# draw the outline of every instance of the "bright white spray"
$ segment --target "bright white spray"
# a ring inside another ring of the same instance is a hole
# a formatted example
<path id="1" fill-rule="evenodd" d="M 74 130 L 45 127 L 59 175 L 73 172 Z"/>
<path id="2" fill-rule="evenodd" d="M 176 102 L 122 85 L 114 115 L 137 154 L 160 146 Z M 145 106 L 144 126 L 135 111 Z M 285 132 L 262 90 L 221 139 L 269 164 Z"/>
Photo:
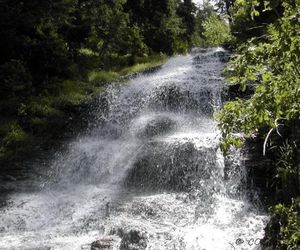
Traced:
<path id="1" fill-rule="evenodd" d="M 257 249 L 254 241 L 263 237 L 263 230 L 267 217 L 247 201 L 246 196 L 238 192 L 243 174 L 243 165 L 233 169 L 229 180 L 224 180 L 224 160 L 218 148 L 219 132 L 212 118 L 213 112 L 222 105 L 223 81 L 221 75 L 224 65 L 221 60 L 228 54 L 220 49 L 196 49 L 190 55 L 173 57 L 157 72 L 134 77 L 126 84 L 114 84 L 106 95 L 106 112 L 98 112 L 92 130 L 70 143 L 67 151 L 56 155 L 51 165 L 48 177 L 41 181 L 39 190 L 14 194 L 9 197 L 9 203 L 0 210 L 0 249 L 89 249 L 92 241 L 104 237 L 111 237 L 113 241 L 113 248 L 118 250 L 121 239 L 114 235 L 106 236 L 121 228 L 125 230 L 134 229 L 145 233 L 147 237 L 147 249 L 158 250 L 196 250 Z"/>

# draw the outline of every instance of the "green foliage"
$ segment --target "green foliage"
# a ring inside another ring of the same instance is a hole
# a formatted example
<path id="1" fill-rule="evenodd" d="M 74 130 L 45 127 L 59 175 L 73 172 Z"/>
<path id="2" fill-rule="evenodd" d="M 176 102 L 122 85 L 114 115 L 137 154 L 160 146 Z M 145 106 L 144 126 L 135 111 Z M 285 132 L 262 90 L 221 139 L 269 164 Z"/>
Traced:
<path id="1" fill-rule="evenodd" d="M 240 47 L 238 52 L 231 61 L 225 71 L 229 84 L 240 84 L 244 90 L 250 85 L 255 89 L 255 93 L 248 99 L 237 99 L 224 105 L 224 109 L 218 114 L 221 129 L 225 138 L 230 137 L 238 130 L 242 131 L 246 136 L 256 135 L 262 128 L 276 128 L 278 119 L 290 120 L 299 119 L 300 115 L 300 67 L 300 46 L 297 46 L 300 42 L 299 32 L 300 28 L 298 17 L 300 10 L 300 3 L 293 7 L 286 0 L 283 5 L 285 9 L 284 16 L 274 24 L 269 25 L 267 34 L 264 41 L 255 38 Z"/>
<path id="2" fill-rule="evenodd" d="M 89 85 L 88 83 L 80 81 L 76 81 L 68 80 L 62 83 L 62 90 L 60 94 L 54 100 L 54 105 L 57 106 L 74 105 L 78 105 L 83 102 L 88 98 L 90 94 L 94 92 L 93 85 Z"/>
<path id="3" fill-rule="evenodd" d="M 20 96 L 25 94 L 25 93 L 29 94 L 30 93 L 31 81 L 31 75 L 28 73 L 24 64 L 25 63 L 20 60 L 15 60 L 13 59 L 1 65 L 0 70 L 0 82 L 1 80 L 0 93 L 1 93 L 7 96 L 7 95 L 20 97 Z"/>
<path id="4" fill-rule="evenodd" d="M 121 76 L 130 74 L 137 73 L 144 71 L 150 68 L 153 68 L 159 66 L 166 61 L 167 57 L 165 54 L 157 54 L 159 55 L 148 56 L 150 57 L 138 58 L 136 60 L 136 64 L 129 67 L 123 68 L 119 73 Z"/>
<path id="5" fill-rule="evenodd" d="M 141 33 L 144 38 L 144 42 L 149 49 L 156 52 L 161 52 L 169 54 L 186 52 L 193 44 L 193 38 L 197 32 L 196 21 L 195 22 L 197 9 L 194 3 L 190 0 L 168 0 L 164 1 L 156 0 L 146 0 L 144 1 L 128 0 L 125 5 L 125 10 L 129 15 L 130 22 L 139 26 Z"/>
<path id="6" fill-rule="evenodd" d="M 267 234 L 263 243 L 264 246 L 270 247 L 275 250 L 286 249 L 296 250 L 299 249 L 300 241 L 300 219 L 299 215 L 300 211 L 300 198 L 295 198 L 290 206 L 286 206 L 282 204 L 277 205 L 271 209 L 272 216 L 267 228 L 268 229 Z"/>
<path id="7" fill-rule="evenodd" d="M 215 9 L 215 5 L 212 5 L 210 1 L 204 0 L 199 6 L 199 7 L 195 14 L 194 19 L 194 24 L 195 28 L 190 40 L 192 45 L 195 46 L 205 47 L 214 46 L 219 46 L 224 45 L 228 43 L 232 43 L 233 36 L 231 35 L 230 28 L 228 21 L 228 17 L 222 14 L 218 13 Z"/>
<path id="8" fill-rule="evenodd" d="M 207 46 L 219 46 L 225 43 L 225 42 L 229 42 L 231 39 L 230 29 L 228 24 L 226 24 L 224 20 L 220 19 L 215 13 L 213 13 L 206 19 L 203 25 L 204 31 L 203 35 L 204 35 Z"/>
<path id="9" fill-rule="evenodd" d="M 18 111 L 19 111 L 19 115 L 31 115 L 43 117 L 50 117 L 57 114 L 57 110 L 54 109 L 52 105 L 54 105 L 53 104 L 49 97 L 44 97 L 42 98 L 35 98 L 30 101 L 27 105 L 23 104 L 21 106 Z"/>
<path id="10" fill-rule="evenodd" d="M 300 194 L 300 165 L 297 161 L 297 155 L 298 151 L 296 143 L 290 143 L 289 144 L 287 140 L 280 148 L 279 153 L 279 160 L 277 166 L 278 189 L 284 194 L 283 199 L 288 204 L 292 198 Z"/>
<path id="11" fill-rule="evenodd" d="M 91 82 L 95 81 L 102 82 L 108 82 L 114 79 L 119 76 L 118 73 L 111 71 L 91 71 L 90 73 L 89 71 L 88 80 Z"/>
<path id="12" fill-rule="evenodd" d="M 93 83 L 103 85 L 101 84 L 106 83 L 116 79 L 118 77 L 130 74 L 141 72 L 147 69 L 155 67 L 161 65 L 167 59 L 166 55 L 161 53 L 161 54 L 143 57 L 136 57 L 135 60 L 135 64 L 127 67 L 123 67 L 120 69 L 116 69 L 116 71 L 102 71 L 104 70 L 97 71 L 93 70 L 88 73 L 88 80 Z M 129 63 L 124 62 L 124 65 L 129 65 Z"/>
<path id="13" fill-rule="evenodd" d="M 179 3 L 178 5 L 177 12 L 178 16 L 182 19 L 183 30 L 184 29 L 182 38 L 187 40 L 185 41 L 190 45 L 194 45 L 195 43 L 195 36 L 197 33 L 196 18 L 197 8 L 195 4 L 192 0 L 183 0 L 185 1 Z"/>
<path id="14" fill-rule="evenodd" d="M 257 37 L 265 34 L 266 28 L 268 24 L 276 22 L 278 18 L 282 16 L 284 8 L 283 9 L 282 3 L 285 2 L 293 3 L 293 0 L 286 1 L 270 0 L 237 0 L 233 1 L 229 0 L 225 2 L 226 7 L 226 11 L 230 18 L 231 23 L 231 27 L 234 35 L 238 38 L 238 42 L 244 42 L 248 39 L 252 37 Z"/>
<path id="15" fill-rule="evenodd" d="M 11 147 L 13 147 L 23 142 L 25 142 L 28 137 L 27 133 L 17 124 L 12 124 L 10 127 L 8 132 L 5 137 L 4 137 L 2 142 L 4 146 Z"/>

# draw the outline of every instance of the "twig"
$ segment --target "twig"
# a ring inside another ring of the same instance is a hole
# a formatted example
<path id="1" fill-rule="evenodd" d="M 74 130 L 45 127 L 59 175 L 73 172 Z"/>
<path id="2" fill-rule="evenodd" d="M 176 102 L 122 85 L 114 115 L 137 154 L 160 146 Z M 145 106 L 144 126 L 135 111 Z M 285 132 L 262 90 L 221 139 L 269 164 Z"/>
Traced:
<path id="1" fill-rule="evenodd" d="M 273 127 L 268 133 L 265 139 L 263 146 L 263 156 L 265 156 L 266 152 L 266 146 L 269 138 L 274 129 Z"/>
<path id="2" fill-rule="evenodd" d="M 263 146 L 263 155 L 264 157 L 266 153 L 266 149 L 267 143 L 269 139 L 269 138 L 274 130 L 274 128 L 272 128 L 268 133 L 265 139 Z M 275 128 L 277 133 L 281 138 L 282 136 L 278 129 L 280 127 L 278 126 L 282 126 L 283 125 L 277 122 L 280 120 L 285 120 L 285 118 L 277 118 L 275 121 Z"/>
<path id="3" fill-rule="evenodd" d="M 279 118 L 275 120 L 276 131 L 279 136 L 282 137 L 282 136 L 279 131 L 278 128 L 278 127 L 282 125 L 283 124 L 279 124 L 278 121 L 279 120 L 283 118 Z"/>

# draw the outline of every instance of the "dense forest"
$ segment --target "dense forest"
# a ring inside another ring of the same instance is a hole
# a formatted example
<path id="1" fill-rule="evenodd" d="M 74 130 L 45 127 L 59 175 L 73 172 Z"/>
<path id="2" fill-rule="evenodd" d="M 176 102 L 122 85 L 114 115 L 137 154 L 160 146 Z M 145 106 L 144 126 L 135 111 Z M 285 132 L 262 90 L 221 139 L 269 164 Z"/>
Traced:
<path id="1" fill-rule="evenodd" d="M 270 202 L 272 217 L 267 227 L 266 236 L 263 242 L 264 249 L 299 249 L 300 241 L 299 213 L 300 209 L 300 40 L 300 0 L 219 0 L 213 6 L 206 1 L 197 7 L 191 0 L 97 0 L 62 0 L 40 1 L 1 0 L 0 5 L 0 54 L 0 161 L 3 166 L 16 159 L 24 157 L 33 145 L 41 145 L 48 141 L 58 139 L 69 120 L 69 112 L 102 91 L 109 82 L 119 77 L 160 65 L 171 55 L 187 53 L 192 47 L 224 46 L 232 51 L 232 56 L 224 73 L 227 80 L 229 91 L 235 90 L 235 95 L 216 116 L 223 136 L 222 148 L 225 153 L 233 147 L 239 147 L 250 141 L 255 141 L 261 148 L 261 154 L 272 162 L 265 170 L 266 188 L 275 198 Z"/>

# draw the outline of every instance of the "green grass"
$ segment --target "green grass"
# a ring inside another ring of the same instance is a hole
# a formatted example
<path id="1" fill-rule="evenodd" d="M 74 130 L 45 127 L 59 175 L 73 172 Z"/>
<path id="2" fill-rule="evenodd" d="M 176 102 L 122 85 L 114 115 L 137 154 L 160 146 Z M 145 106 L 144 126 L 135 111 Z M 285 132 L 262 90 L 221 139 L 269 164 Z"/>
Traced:
<path id="1" fill-rule="evenodd" d="M 128 75 L 130 74 L 139 73 L 151 68 L 153 68 L 162 65 L 167 60 L 167 56 L 164 54 L 156 54 L 158 55 L 154 55 L 145 57 L 136 58 L 136 63 L 133 65 L 126 67 L 113 71 L 109 70 L 109 71 L 102 70 L 96 71 L 98 70 L 93 70 L 88 73 L 88 80 L 89 82 L 100 83 L 105 83 L 110 82 L 122 76 Z"/>
<path id="2" fill-rule="evenodd" d="M 99 56 L 99 54 L 92 50 L 87 48 L 81 48 L 79 51 L 80 54 L 86 56 Z"/>
<path id="3" fill-rule="evenodd" d="M 120 76 L 117 72 L 111 71 L 96 71 L 94 70 L 88 73 L 88 81 L 91 82 L 108 82 L 113 80 Z"/>
<path id="4" fill-rule="evenodd" d="M 30 134 L 29 134 L 16 122 L 12 122 L 9 124 L 7 124 L 8 128 L 6 129 L 8 129 L 5 135 L 2 140 L 2 142 L 0 145 L 0 159 L 5 159 L 14 156 L 14 155 L 25 147 L 26 142 L 28 142 L 31 138 Z"/>
<path id="5" fill-rule="evenodd" d="M 162 65 L 167 60 L 167 56 L 163 54 L 159 54 L 155 55 L 146 57 L 138 58 L 136 60 L 137 63 L 131 66 L 124 68 L 121 70 L 119 72 L 120 76 L 125 75 L 142 72 L 148 69 L 156 67 Z"/>

